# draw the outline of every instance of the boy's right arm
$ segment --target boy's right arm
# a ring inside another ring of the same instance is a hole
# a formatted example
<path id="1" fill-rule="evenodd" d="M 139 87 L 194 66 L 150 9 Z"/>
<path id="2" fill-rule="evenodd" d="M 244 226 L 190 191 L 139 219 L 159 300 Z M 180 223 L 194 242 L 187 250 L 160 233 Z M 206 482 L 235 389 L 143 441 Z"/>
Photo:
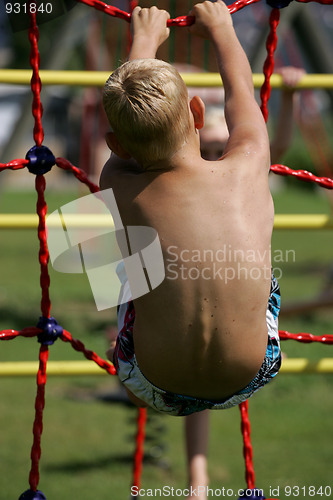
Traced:
<path id="1" fill-rule="evenodd" d="M 299 82 L 305 73 L 304 69 L 291 66 L 287 67 L 283 67 L 276 70 L 276 73 L 281 75 L 283 84 L 280 100 L 278 117 L 273 140 L 271 142 L 271 160 L 272 164 L 279 163 L 282 157 L 288 149 L 291 143 L 293 135 L 294 117 L 295 105 L 297 108 L 298 99 L 299 95 L 295 91 L 295 87 Z"/>
<path id="2" fill-rule="evenodd" d="M 259 107 L 254 96 L 252 73 L 247 57 L 238 39 L 233 27 L 231 16 L 227 7 L 221 0 L 214 2 L 206 1 L 200 4 L 195 5 L 190 14 L 195 16 L 195 22 L 190 28 L 190 32 L 203 38 L 210 39 L 214 46 L 218 65 L 225 91 L 225 114 L 230 136 L 223 156 L 234 154 L 246 155 L 247 162 L 252 168 L 254 162 L 262 171 L 262 162 L 266 164 L 268 169 L 270 164 L 269 151 L 269 144 L 266 125 Z"/>

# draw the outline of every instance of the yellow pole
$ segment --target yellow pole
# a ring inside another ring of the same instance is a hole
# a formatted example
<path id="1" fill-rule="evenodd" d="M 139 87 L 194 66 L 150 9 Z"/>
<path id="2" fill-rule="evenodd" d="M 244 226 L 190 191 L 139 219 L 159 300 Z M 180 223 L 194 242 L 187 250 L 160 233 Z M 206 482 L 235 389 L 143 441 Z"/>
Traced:
<path id="1" fill-rule="evenodd" d="M 333 229 L 333 215 L 323 214 L 276 214 L 274 221 L 274 229 L 305 229 L 309 230 L 314 229 Z"/>
<path id="2" fill-rule="evenodd" d="M 49 361 L 47 365 L 47 374 L 54 376 L 81 376 L 104 375 L 108 373 L 105 370 L 99 367 L 96 363 L 88 361 Z M 36 376 L 39 364 L 38 362 L 33 361 L 31 362 L 4 362 L 0 363 L 0 377 L 23 376 Z"/>
<path id="3" fill-rule="evenodd" d="M 66 214 L 65 221 L 68 227 L 74 228 L 75 227 L 79 228 L 90 227 L 108 227 L 113 228 L 114 226 L 111 215 L 105 214 L 93 215 L 95 214 L 69 214 L 71 215 Z M 38 225 L 38 216 L 35 214 L 0 214 L 0 229 L 35 229 Z M 46 220 L 47 227 L 61 227 L 61 219 L 52 219 L 48 222 L 47 217 Z"/>
<path id="4" fill-rule="evenodd" d="M 281 368 L 281 373 L 289 374 L 312 373 L 320 374 L 327 373 L 333 373 L 333 358 L 323 358 L 317 361 L 311 361 L 305 358 L 299 358 L 289 359 L 287 358 L 283 360 Z"/>
<path id="5" fill-rule="evenodd" d="M 51 376 L 84 376 L 107 375 L 107 372 L 91 361 L 49 361 L 47 367 L 47 374 Z M 287 358 L 283 360 L 280 372 L 283 374 L 300 374 L 304 373 L 319 374 L 329 374 L 333 373 L 333 358 L 323 358 L 317 361 L 311 361 L 305 358 Z M 36 376 L 38 369 L 38 362 L 33 361 L 31 362 L 4 362 L 0 363 L 0 377 L 9 377 Z"/>
<path id="6" fill-rule="evenodd" d="M 333 229 L 333 216 L 326 214 L 275 214 L 274 228 L 279 230 L 284 229 L 305 229 L 310 230 L 329 229 Z M 114 227 L 112 219 L 108 214 L 101 214 L 97 215 L 89 214 L 84 215 L 78 214 L 66 215 L 66 224 L 72 228 L 76 227 L 80 228 L 89 227 L 108 227 L 111 229 Z M 0 229 L 35 229 L 38 224 L 38 218 L 36 214 L 0 214 Z M 60 221 L 50 219 L 50 222 L 46 221 L 48 227 L 60 227 Z"/>
<path id="7" fill-rule="evenodd" d="M 82 86 L 104 86 L 111 72 L 75 71 L 64 71 L 40 70 L 40 77 L 43 85 L 59 85 Z M 182 73 L 182 77 L 188 86 L 201 87 L 214 87 L 222 85 L 219 73 Z M 333 74 L 306 74 L 294 88 L 299 89 L 320 88 L 333 89 Z M 12 84 L 29 85 L 32 74 L 31 70 L 9 69 L 0 69 L 0 83 Z M 277 74 L 273 74 L 270 80 L 271 88 L 282 88 L 282 77 Z M 261 87 L 265 77 L 261 74 L 253 74 L 253 81 L 256 88 Z"/>

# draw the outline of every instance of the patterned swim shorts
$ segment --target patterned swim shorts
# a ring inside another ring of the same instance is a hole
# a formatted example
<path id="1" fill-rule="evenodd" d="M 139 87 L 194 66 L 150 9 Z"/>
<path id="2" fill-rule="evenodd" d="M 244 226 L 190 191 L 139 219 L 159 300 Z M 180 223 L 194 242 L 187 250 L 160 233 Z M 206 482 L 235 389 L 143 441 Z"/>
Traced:
<path id="1" fill-rule="evenodd" d="M 114 356 L 114 364 L 120 380 L 135 396 L 144 401 L 157 411 L 176 416 L 184 416 L 207 409 L 227 409 L 239 404 L 249 398 L 257 391 L 272 380 L 277 374 L 281 365 L 281 353 L 278 329 L 278 316 L 280 308 L 280 292 L 278 282 L 272 273 L 270 294 L 267 307 L 266 317 L 268 332 L 268 338 L 266 354 L 262 365 L 257 374 L 247 386 L 230 397 L 220 401 L 211 401 L 177 394 L 160 389 L 149 381 L 143 374 L 138 366 L 134 351 L 133 332 L 135 317 L 135 310 L 132 300 L 118 307 L 118 327 L 119 331 Z"/>

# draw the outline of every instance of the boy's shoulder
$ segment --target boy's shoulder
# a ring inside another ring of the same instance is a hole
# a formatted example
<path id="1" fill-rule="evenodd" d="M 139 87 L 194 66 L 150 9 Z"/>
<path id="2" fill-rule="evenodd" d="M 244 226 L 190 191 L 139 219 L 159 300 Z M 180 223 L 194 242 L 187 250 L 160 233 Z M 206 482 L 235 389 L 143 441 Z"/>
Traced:
<path id="1" fill-rule="evenodd" d="M 137 176 L 145 172 L 136 161 L 132 159 L 122 159 L 113 154 L 112 154 L 103 167 L 102 172 L 100 178 L 100 185 L 101 189 L 106 189 L 113 186 L 110 184 L 116 184 L 127 180 L 128 181 L 130 177 Z"/>

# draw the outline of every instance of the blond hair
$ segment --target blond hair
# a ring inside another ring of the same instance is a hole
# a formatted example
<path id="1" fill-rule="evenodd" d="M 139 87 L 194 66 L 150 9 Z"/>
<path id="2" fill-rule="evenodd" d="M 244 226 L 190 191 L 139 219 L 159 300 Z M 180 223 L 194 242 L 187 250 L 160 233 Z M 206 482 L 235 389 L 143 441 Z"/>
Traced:
<path id="1" fill-rule="evenodd" d="M 189 116 L 187 88 L 178 71 L 168 63 L 157 59 L 138 59 L 125 63 L 111 74 L 105 85 L 103 95 L 103 105 L 112 129 L 123 148 L 143 166 L 146 167 L 157 161 L 170 158 L 186 140 L 190 125 Z"/>

